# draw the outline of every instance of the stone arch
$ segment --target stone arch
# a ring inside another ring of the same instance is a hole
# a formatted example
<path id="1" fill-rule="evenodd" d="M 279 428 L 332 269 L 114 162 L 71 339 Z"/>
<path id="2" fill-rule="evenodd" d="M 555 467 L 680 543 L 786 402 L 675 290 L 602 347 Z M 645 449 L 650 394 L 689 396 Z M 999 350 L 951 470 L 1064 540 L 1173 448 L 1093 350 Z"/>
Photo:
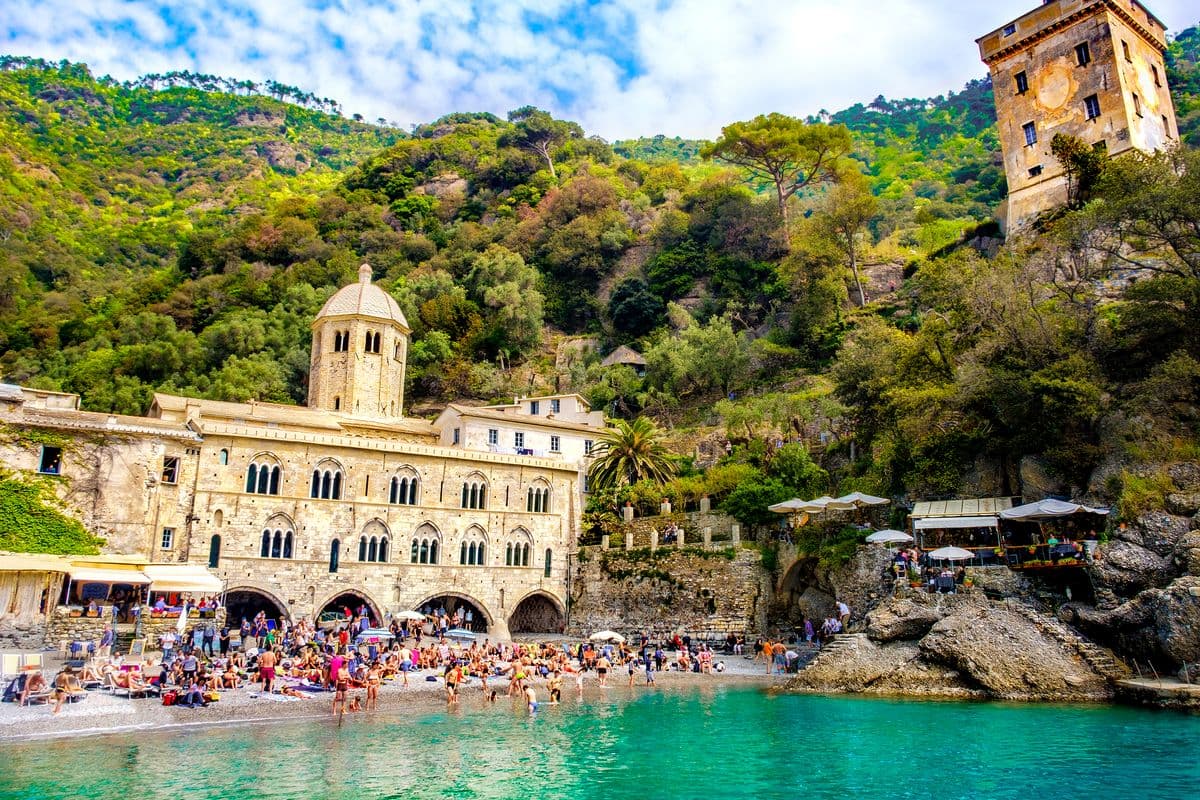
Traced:
<path id="1" fill-rule="evenodd" d="M 533 556 L 534 538 L 531 532 L 523 526 L 518 526 L 509 533 L 504 544 L 504 566 L 531 566 L 533 562 Z"/>
<path id="2" fill-rule="evenodd" d="M 225 590 L 225 606 L 227 610 L 227 623 L 232 627 L 240 626 L 242 613 L 238 607 L 247 610 L 265 605 L 273 606 L 278 615 L 272 618 L 292 621 L 292 615 L 287 605 L 274 588 L 261 583 L 250 581 L 240 581 Z M 252 621 L 255 611 L 245 618 Z M 272 616 L 268 610 L 268 617 Z"/>
<path id="3" fill-rule="evenodd" d="M 530 513 L 549 513 L 551 509 L 552 490 L 551 485 L 545 478 L 537 477 L 527 486 L 526 497 L 526 511 Z"/>
<path id="4" fill-rule="evenodd" d="M 817 623 L 834 608 L 834 598 L 820 587 L 818 571 L 818 560 L 814 558 L 797 558 L 782 572 L 768 613 L 768 625 L 789 628 L 800 625 L 804 618 L 815 618 Z"/>
<path id="5" fill-rule="evenodd" d="M 489 503 L 490 480 L 479 470 L 473 470 L 464 477 L 461 489 L 460 507 L 464 509 L 481 510 L 487 510 Z"/>
<path id="6" fill-rule="evenodd" d="M 384 606 L 375 599 L 367 590 L 353 586 L 344 586 L 327 594 L 322 600 L 315 604 L 314 611 L 314 619 L 318 618 L 323 612 L 329 609 L 339 600 L 343 598 L 354 598 L 368 607 L 374 623 L 381 624 L 383 620 L 382 613 Z M 341 611 L 340 606 L 334 610 Z"/>
<path id="7" fill-rule="evenodd" d="M 443 563 L 444 538 L 439 528 L 433 522 L 423 521 L 414 531 L 410 538 L 409 545 L 409 564 L 438 564 Z"/>
<path id="8" fill-rule="evenodd" d="M 312 471 L 309 495 L 311 499 L 330 499 L 337 500 L 342 499 L 347 473 L 345 467 L 338 459 L 327 456 L 319 459 Z"/>
<path id="9" fill-rule="evenodd" d="M 288 514 L 281 512 L 276 512 L 269 516 L 261 532 L 259 556 L 263 558 L 273 558 L 292 559 L 296 557 L 297 551 L 296 525 Z"/>
<path id="10" fill-rule="evenodd" d="M 460 548 L 458 556 L 458 564 L 469 566 L 487 566 L 486 558 L 491 554 L 491 547 L 489 537 L 483 527 L 477 524 L 472 524 L 466 529 L 460 540 Z"/>
<path id="11" fill-rule="evenodd" d="M 551 592 L 541 589 L 529 592 L 516 604 L 507 624 L 512 634 L 525 633 L 561 633 L 565 626 L 565 604 Z"/>
<path id="12" fill-rule="evenodd" d="M 272 452 L 263 450 L 256 453 L 252 456 L 247 467 L 245 486 L 246 493 L 272 495 L 280 495 L 282 480 L 282 461 Z"/>
<path id="13" fill-rule="evenodd" d="M 485 604 L 476 597 L 458 589 L 446 589 L 426 595 L 420 602 L 413 605 L 412 610 L 419 611 L 425 606 L 431 604 L 436 605 L 438 601 L 448 598 L 453 598 L 470 604 L 483 618 L 484 626 L 480 625 L 478 615 L 474 623 L 474 631 L 479 632 L 492 631 L 497 623 L 496 617 Z"/>
<path id="14" fill-rule="evenodd" d="M 362 527 L 358 541 L 358 553 L 360 562 L 386 563 L 390 561 L 393 548 L 393 538 L 389 528 L 384 521 L 378 518 L 373 518 Z"/>

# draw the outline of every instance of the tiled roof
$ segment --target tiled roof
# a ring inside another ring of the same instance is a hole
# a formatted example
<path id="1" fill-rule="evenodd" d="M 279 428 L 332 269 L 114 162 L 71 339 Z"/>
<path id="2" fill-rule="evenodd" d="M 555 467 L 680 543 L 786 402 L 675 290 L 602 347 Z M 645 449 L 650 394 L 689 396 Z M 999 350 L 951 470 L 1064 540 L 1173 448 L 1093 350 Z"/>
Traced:
<path id="1" fill-rule="evenodd" d="M 382 289 L 371 283 L 371 267 L 364 263 L 359 269 L 359 282 L 344 287 L 331 296 L 316 316 L 316 321 L 326 317 L 347 316 L 362 316 L 393 321 L 408 330 L 407 321 L 395 299 Z"/>

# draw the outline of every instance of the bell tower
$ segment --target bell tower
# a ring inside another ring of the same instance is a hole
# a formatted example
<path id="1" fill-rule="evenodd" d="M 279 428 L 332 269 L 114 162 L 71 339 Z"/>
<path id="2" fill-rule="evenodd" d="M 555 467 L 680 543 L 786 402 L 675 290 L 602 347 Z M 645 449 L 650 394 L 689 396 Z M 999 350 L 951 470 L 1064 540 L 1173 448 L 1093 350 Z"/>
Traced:
<path id="1" fill-rule="evenodd" d="M 395 299 L 372 283 L 372 268 L 364 263 L 359 269 L 359 281 L 339 290 L 325 303 L 312 324 L 312 345 L 308 400 L 308 407 L 359 417 L 375 419 L 401 418 L 408 340 L 411 330 Z"/>

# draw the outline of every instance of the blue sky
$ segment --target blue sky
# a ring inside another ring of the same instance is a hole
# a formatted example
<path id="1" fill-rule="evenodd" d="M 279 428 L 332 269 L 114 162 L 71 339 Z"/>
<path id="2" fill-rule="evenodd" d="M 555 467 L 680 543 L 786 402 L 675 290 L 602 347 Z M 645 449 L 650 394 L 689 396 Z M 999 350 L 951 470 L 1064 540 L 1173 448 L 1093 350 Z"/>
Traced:
<path id="1" fill-rule="evenodd" d="M 487 110 L 500 114 L 531 103 L 582 123 L 588 131 L 612 139 L 655 134 L 713 138 L 724 124 L 770 111 L 801 115 L 842 108 L 877 95 L 919 97 L 941 94 L 984 74 L 973 39 L 1032 9 L 1040 0 L 397 0 L 188 0 L 5 0 L 0 5 L 0 52 L 85 62 L 97 73 L 127 79 L 145 73 L 187 69 L 238 78 L 273 79 L 340 101 L 346 111 L 411 126 L 453 111 Z M 1200 21 L 1196 0 L 1151 0 L 1150 7 L 1174 31 Z"/>

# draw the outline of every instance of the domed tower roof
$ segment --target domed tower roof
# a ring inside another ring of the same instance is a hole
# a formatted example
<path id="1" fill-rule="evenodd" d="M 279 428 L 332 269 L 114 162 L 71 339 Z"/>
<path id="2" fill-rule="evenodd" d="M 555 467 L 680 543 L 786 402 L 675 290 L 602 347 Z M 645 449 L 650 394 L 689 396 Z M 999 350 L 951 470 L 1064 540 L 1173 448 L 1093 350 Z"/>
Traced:
<path id="1" fill-rule="evenodd" d="M 329 298 L 314 319 L 314 326 L 322 319 L 333 317 L 358 316 L 386 320 L 396 323 L 407 331 L 410 330 L 405 317 L 396 301 L 385 291 L 371 283 L 372 271 L 370 266 L 364 262 L 359 269 L 359 282 L 342 288 Z"/>

